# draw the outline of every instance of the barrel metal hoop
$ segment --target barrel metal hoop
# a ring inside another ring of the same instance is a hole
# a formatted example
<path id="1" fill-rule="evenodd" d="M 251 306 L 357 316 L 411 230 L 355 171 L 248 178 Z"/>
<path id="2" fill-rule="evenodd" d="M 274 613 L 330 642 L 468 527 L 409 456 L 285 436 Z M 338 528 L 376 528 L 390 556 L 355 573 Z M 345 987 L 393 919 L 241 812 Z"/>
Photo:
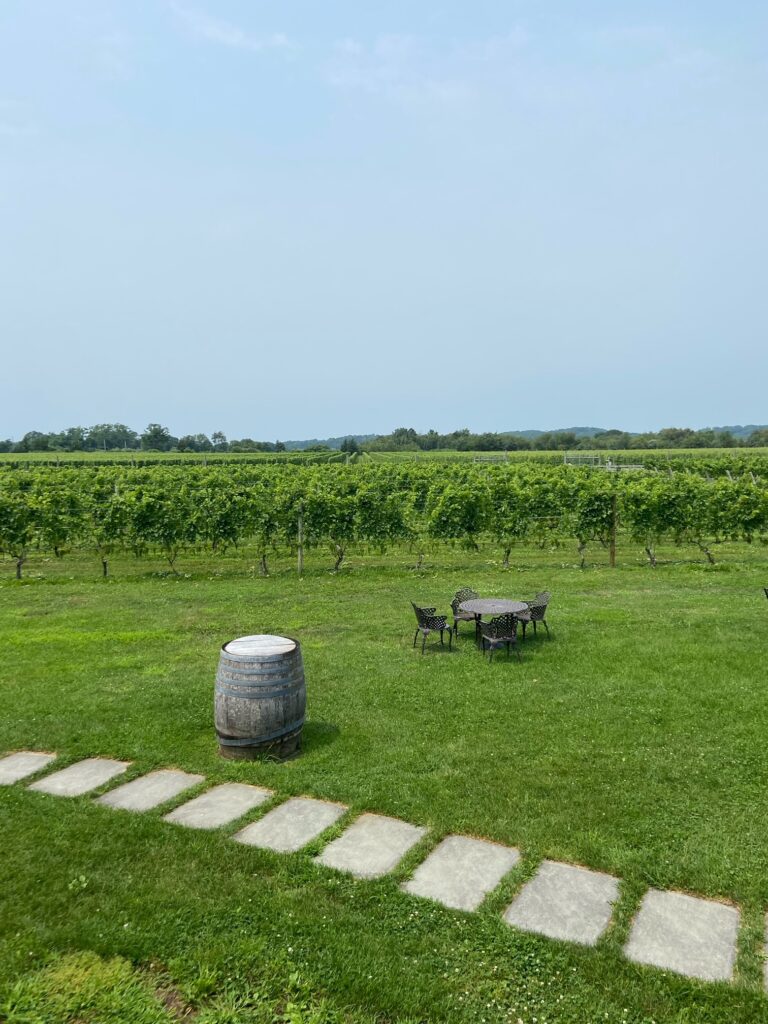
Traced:
<path id="1" fill-rule="evenodd" d="M 219 664 L 219 670 L 237 674 L 266 673 L 276 673 L 287 670 L 294 672 L 303 670 L 303 659 L 283 659 L 279 662 L 267 663 L 262 662 L 238 663 L 233 663 L 221 658 Z"/>
<path id="2" fill-rule="evenodd" d="M 284 673 L 231 673 L 219 667 L 216 678 L 217 682 L 236 682 L 241 680 L 247 683 L 254 682 L 281 682 L 301 684 L 304 680 L 303 672 L 295 672 L 288 675 Z"/>
<path id="3" fill-rule="evenodd" d="M 254 675 L 230 674 L 220 670 L 215 677 L 216 685 L 273 686 L 289 685 L 300 686 L 304 684 L 304 678 L 303 673 L 284 675 L 286 674 Z"/>
<path id="4" fill-rule="evenodd" d="M 234 687 L 218 684 L 215 693 L 218 695 L 248 700 L 265 700 L 300 693 L 295 687 L 276 688 L 271 689 L 261 688 L 245 687 L 241 689 Z"/>
<path id="5" fill-rule="evenodd" d="M 220 744 L 224 746 L 258 746 L 266 742 L 282 737 L 291 732 L 301 727 L 305 721 L 303 717 L 285 726 L 275 732 L 257 737 L 241 738 L 226 737 L 217 731 L 217 736 Z"/>

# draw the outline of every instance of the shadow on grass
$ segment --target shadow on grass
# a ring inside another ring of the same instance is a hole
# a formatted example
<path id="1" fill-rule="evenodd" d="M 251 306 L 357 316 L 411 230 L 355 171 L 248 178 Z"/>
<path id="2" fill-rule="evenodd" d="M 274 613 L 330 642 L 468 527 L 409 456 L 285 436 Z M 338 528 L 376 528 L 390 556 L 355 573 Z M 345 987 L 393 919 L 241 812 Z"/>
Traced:
<path id="1" fill-rule="evenodd" d="M 302 749 L 304 753 L 321 749 L 333 743 L 338 739 L 340 732 L 339 727 L 332 723 L 316 721 L 306 721 L 303 728 L 302 737 Z"/>

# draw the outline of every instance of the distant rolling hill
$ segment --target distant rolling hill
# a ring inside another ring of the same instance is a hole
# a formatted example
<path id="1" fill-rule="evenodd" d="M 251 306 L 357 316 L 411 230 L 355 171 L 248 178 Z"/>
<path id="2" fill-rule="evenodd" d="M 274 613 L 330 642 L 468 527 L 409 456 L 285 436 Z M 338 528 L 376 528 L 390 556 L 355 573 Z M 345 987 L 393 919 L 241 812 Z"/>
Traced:
<path id="1" fill-rule="evenodd" d="M 534 439 L 541 436 L 545 433 L 573 433 L 577 438 L 586 437 L 592 437 L 599 433 L 603 432 L 608 428 L 585 427 L 566 427 L 562 428 L 554 428 L 550 430 L 520 430 L 504 431 L 503 433 L 530 439 Z"/>
<path id="2" fill-rule="evenodd" d="M 325 445 L 330 448 L 335 449 L 340 449 L 343 442 L 348 438 L 352 438 L 359 443 L 370 441 L 382 435 L 376 434 L 349 434 L 344 436 L 321 439 L 313 439 L 289 441 L 284 442 L 287 450 L 303 450 L 318 445 Z"/>
<path id="3" fill-rule="evenodd" d="M 755 425 L 752 424 L 748 425 L 727 426 L 707 428 L 713 430 L 718 433 L 723 432 L 729 432 L 737 437 L 746 438 L 756 430 L 763 430 L 768 429 L 765 425 Z"/>

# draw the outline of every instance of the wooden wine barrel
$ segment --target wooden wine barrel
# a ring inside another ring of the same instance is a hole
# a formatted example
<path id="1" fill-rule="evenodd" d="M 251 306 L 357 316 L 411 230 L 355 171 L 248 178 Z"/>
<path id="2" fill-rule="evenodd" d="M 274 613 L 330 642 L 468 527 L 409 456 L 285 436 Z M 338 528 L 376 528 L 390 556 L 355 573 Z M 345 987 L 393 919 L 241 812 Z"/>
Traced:
<path id="1" fill-rule="evenodd" d="M 293 638 L 269 635 L 254 635 L 232 640 L 222 646 L 215 686 L 214 717 L 220 752 L 226 758 L 251 760 L 270 756 L 284 759 L 293 755 L 299 750 L 305 713 L 306 692 L 300 643 Z"/>

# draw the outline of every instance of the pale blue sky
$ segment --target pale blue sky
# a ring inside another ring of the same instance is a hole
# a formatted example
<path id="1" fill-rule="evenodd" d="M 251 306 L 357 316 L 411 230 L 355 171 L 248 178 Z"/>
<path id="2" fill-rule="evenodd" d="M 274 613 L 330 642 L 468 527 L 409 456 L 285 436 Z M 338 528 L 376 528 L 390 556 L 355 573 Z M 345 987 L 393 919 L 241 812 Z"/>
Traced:
<path id="1" fill-rule="evenodd" d="M 515 429 L 583 424 L 634 429 L 768 421 L 768 286 L 768 4 L 701 0 L 573 2 L 293 0 L 1 0 L 0 5 L 0 332 L 3 350 L 0 437 L 115 419 L 139 428 L 157 419 L 176 432 L 224 430 L 229 436 L 296 438 L 389 430 L 400 424 L 425 428 Z"/>

